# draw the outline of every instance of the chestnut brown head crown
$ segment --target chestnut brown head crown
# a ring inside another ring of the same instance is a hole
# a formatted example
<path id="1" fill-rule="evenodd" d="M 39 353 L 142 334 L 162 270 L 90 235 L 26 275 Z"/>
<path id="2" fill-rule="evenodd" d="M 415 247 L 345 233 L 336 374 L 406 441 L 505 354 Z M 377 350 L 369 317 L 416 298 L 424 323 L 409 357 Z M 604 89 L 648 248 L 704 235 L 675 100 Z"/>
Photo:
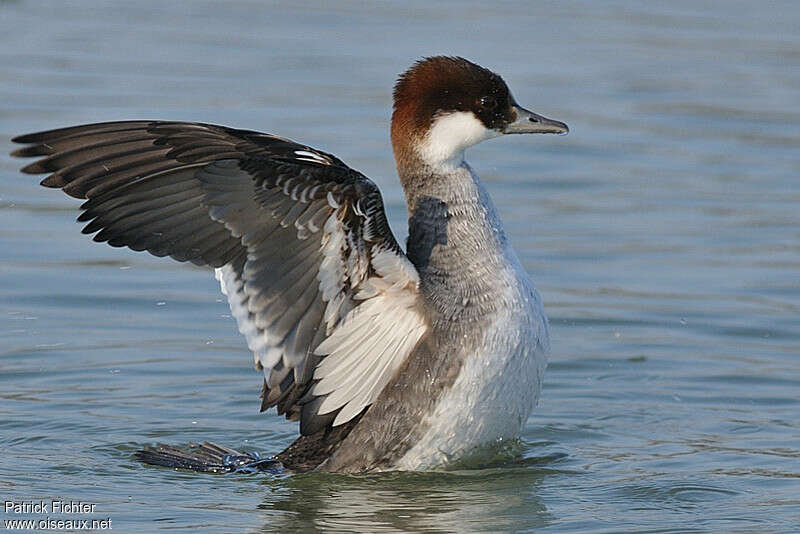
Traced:
<path id="1" fill-rule="evenodd" d="M 399 168 L 408 167 L 415 161 L 420 160 L 432 167 L 445 167 L 461 164 L 464 149 L 486 139 L 512 133 L 565 133 L 569 130 L 564 123 L 545 118 L 523 108 L 517 104 L 504 80 L 496 73 L 460 57 L 434 56 L 418 61 L 399 77 L 394 89 L 394 110 L 392 118 L 392 140 Z"/>
<path id="2" fill-rule="evenodd" d="M 471 111 L 487 128 L 498 130 L 513 120 L 510 107 L 513 100 L 503 79 L 495 73 L 461 57 L 436 56 L 420 60 L 399 77 L 394 89 L 394 113 L 407 115 L 406 120 L 410 121 L 417 130 L 426 128 L 436 115 L 444 112 Z"/>

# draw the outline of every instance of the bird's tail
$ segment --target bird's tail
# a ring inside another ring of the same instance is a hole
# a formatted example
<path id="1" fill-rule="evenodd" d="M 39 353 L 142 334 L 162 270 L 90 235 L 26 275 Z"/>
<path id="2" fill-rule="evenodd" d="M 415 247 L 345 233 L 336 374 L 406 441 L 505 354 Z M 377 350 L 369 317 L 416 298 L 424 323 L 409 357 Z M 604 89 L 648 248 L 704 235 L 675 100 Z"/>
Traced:
<path id="1" fill-rule="evenodd" d="M 268 472 L 277 474 L 283 472 L 284 468 L 280 461 L 273 457 L 263 458 L 256 452 L 242 452 L 209 442 L 190 443 L 180 448 L 164 444 L 158 444 L 154 446 L 147 446 L 133 454 L 136 459 L 147 464 L 210 473 L 245 473 Z"/>

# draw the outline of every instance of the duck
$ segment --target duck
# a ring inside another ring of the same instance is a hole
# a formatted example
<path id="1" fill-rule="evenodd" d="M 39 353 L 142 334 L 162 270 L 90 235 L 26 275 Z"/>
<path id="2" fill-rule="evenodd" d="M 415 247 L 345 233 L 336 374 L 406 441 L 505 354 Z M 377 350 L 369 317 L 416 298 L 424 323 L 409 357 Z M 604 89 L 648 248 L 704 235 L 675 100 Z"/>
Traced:
<path id="1" fill-rule="evenodd" d="M 396 167 L 408 209 L 408 237 L 404 251 L 390 230 L 380 190 L 374 182 L 333 155 L 276 135 L 210 124 L 155 120 L 133 120 L 80 125 L 18 136 L 12 141 L 24 145 L 11 155 L 39 158 L 21 169 L 25 174 L 47 174 L 40 184 L 83 201 L 78 219 L 93 240 L 213 269 L 263 380 L 260 407 L 299 422 L 299 437 L 284 450 L 269 459 L 210 443 L 181 448 L 164 445 L 146 447 L 136 456 L 147 463 L 204 471 L 224 472 L 266 464 L 291 472 L 337 472 L 414 471 L 446 468 L 501 441 L 517 438 L 538 400 L 550 350 L 548 323 L 540 296 L 513 249 L 489 193 L 464 156 L 467 147 L 507 134 L 567 134 L 567 125 L 520 107 L 501 76 L 462 57 L 434 56 L 417 60 L 394 85 L 391 139 Z"/>

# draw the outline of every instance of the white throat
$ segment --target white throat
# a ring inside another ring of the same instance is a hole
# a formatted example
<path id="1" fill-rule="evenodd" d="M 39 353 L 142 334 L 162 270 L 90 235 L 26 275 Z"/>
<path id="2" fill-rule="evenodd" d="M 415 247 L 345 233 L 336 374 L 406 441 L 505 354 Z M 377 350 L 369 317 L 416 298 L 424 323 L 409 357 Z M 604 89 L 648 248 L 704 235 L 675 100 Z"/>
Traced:
<path id="1" fill-rule="evenodd" d="M 435 169 L 442 171 L 450 171 L 462 165 L 464 161 L 464 152 L 467 148 L 487 139 L 499 136 L 499 132 L 486 128 L 480 120 L 471 112 L 451 112 L 437 115 L 428 132 L 417 147 L 418 152 L 423 162 Z"/>

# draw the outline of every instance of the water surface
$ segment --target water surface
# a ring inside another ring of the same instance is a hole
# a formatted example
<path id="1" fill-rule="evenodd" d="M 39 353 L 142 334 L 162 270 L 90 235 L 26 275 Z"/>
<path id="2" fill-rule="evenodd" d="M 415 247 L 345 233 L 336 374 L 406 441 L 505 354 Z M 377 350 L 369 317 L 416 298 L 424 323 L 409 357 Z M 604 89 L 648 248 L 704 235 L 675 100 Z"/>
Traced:
<path id="1" fill-rule="evenodd" d="M 39 187 L 35 178 L 16 173 L 20 163 L 0 155 L 0 495 L 5 499 L 68 499 L 97 503 L 97 518 L 110 517 L 118 531 L 280 531 L 795 532 L 800 524 L 800 71 L 800 9 L 795 2 L 590 2 L 383 4 L 340 2 L 326 8 L 313 3 L 211 2 L 38 2 L 0 1 L 0 152 L 7 153 L 14 134 L 84 122 L 137 118 L 207 121 L 279 133 L 335 154 L 373 179 L 382 190 L 397 238 L 405 239 L 405 206 L 393 167 L 387 131 L 393 78 L 417 57 L 440 53 L 464 55 L 501 73 L 524 106 L 570 124 L 570 136 L 516 136 L 484 143 L 467 154 L 495 200 L 517 252 L 542 293 L 551 322 L 553 354 L 541 400 L 514 449 L 518 458 L 485 468 L 443 473 L 397 473 L 363 476 L 209 476 L 139 466 L 130 454 L 145 443 L 207 439 L 274 454 L 295 439 L 296 425 L 257 411 L 260 378 L 211 275 L 202 269 L 92 243 L 73 222 L 79 202 Z"/>

